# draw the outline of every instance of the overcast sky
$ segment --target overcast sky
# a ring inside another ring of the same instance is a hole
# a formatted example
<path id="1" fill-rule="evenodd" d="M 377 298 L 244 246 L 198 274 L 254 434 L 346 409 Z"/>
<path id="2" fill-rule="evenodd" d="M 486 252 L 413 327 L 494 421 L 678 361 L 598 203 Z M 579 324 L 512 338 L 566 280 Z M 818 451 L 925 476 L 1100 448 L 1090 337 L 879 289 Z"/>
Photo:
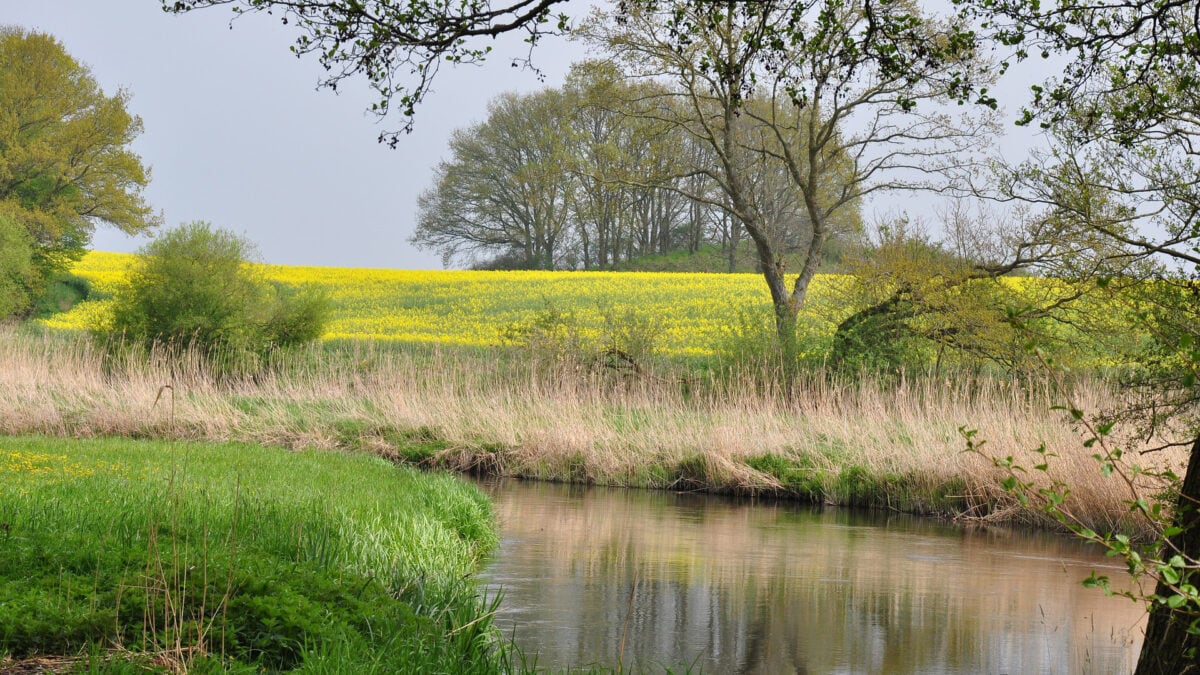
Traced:
<path id="1" fill-rule="evenodd" d="M 407 242 L 415 223 L 417 195 L 429 186 L 433 167 L 445 156 L 451 131 L 482 120 L 489 100 L 505 91 L 528 91 L 562 82 L 571 61 L 587 57 L 582 45 L 549 37 L 534 53 L 545 78 L 510 65 L 510 58 L 525 53 L 518 36 L 497 44 L 497 54 L 483 67 L 442 68 L 433 93 L 417 111 L 416 128 L 393 151 L 375 141 L 382 127 L 376 118 L 365 112 L 372 98 L 360 81 L 343 84 L 338 94 L 314 88 L 323 71 L 314 58 L 297 58 L 287 50 L 297 34 L 274 17 L 248 14 L 232 22 L 229 9 L 222 6 L 177 17 L 163 13 L 157 0 L 0 0 L 0 22 L 48 32 L 57 37 L 75 58 L 88 65 L 107 94 L 124 86 L 132 95 L 130 110 L 142 118 L 145 130 L 133 146 L 154 173 L 146 195 L 171 226 L 200 219 L 237 232 L 257 243 L 264 261 L 282 264 L 401 268 L 440 268 L 440 256 L 416 249 Z M 890 195 L 867 204 L 867 219 L 902 210 L 930 219 L 929 198 Z M 98 250 L 133 251 L 146 241 L 101 226 L 93 241 Z M 1008 79 L 1004 100 L 1022 101 L 1024 93 Z M 1007 148 L 1028 146 L 1028 133 L 1023 140 L 1006 140 Z"/>
<path id="2" fill-rule="evenodd" d="M 520 39 L 496 47 L 502 53 L 482 67 L 443 68 L 435 85 L 436 93 L 418 110 L 416 129 L 393 150 L 375 142 L 382 127 L 365 111 L 371 99 L 361 82 L 350 83 L 340 94 L 314 88 L 322 69 L 314 59 L 294 57 L 287 49 L 297 34 L 267 15 L 244 16 L 230 25 L 231 11 L 220 7 L 178 16 L 163 14 L 158 0 L 2 0 L 0 22 L 40 30 L 56 36 L 76 59 L 88 65 L 107 94 L 124 86 L 132 95 L 130 110 L 142 118 L 145 130 L 133 146 L 154 173 L 146 196 L 171 225 L 201 219 L 245 235 L 258 244 L 263 259 L 271 263 L 400 268 L 441 268 L 440 256 L 413 248 L 406 240 L 414 226 L 417 195 L 429 185 L 434 165 L 444 156 L 451 130 L 483 120 L 488 100 L 505 90 L 531 90 L 544 86 L 532 72 L 512 68 L 503 54 L 520 55 Z M 584 57 L 581 45 L 549 39 L 535 54 L 548 84 L 560 85 L 571 60 Z M 95 232 L 95 249 L 132 252 L 145 242 L 103 226 Z"/>

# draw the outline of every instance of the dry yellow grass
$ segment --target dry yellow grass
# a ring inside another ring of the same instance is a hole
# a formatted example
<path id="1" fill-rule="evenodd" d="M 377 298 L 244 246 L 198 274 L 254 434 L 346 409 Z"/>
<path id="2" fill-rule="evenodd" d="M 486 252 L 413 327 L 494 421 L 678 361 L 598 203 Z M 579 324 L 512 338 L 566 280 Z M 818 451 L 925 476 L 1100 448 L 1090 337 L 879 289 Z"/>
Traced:
<path id="1" fill-rule="evenodd" d="M 755 459 L 773 455 L 812 475 L 817 498 L 832 502 L 860 501 L 910 510 L 1008 520 L 1045 522 L 1043 517 L 1020 506 L 998 486 L 999 473 L 987 458 L 966 452 L 960 427 L 976 428 L 988 455 L 1015 456 L 1028 467 L 1036 463 L 1029 451 L 1043 444 L 1057 455 L 1052 472 L 1073 486 L 1072 506 L 1095 529 L 1139 530 L 1124 501 L 1131 497 L 1116 478 L 1104 479 L 1078 431 L 1050 406 L 1061 401 L 1046 388 L 1032 392 L 996 380 L 975 382 L 919 378 L 886 387 L 864 382 L 801 384 L 790 398 L 762 392 L 751 383 L 684 395 L 677 385 L 657 379 L 618 383 L 601 374 L 540 369 L 529 363 L 449 350 L 416 352 L 363 345 L 357 354 L 308 353 L 291 366 L 251 379 L 224 382 L 207 374 L 195 357 L 181 362 L 155 355 L 133 362 L 109 362 L 83 338 L 59 335 L 35 336 L 0 329 L 0 434 L 101 435 L 237 440 L 294 447 L 361 448 L 441 465 L 537 478 L 654 487 L 701 488 L 745 492 L 770 492 L 781 488 L 779 477 L 752 468 Z M 1110 388 L 1096 384 L 1078 386 L 1072 395 L 1083 409 L 1098 410 L 1115 402 Z M 1150 456 L 1179 468 L 1184 456 Z"/>

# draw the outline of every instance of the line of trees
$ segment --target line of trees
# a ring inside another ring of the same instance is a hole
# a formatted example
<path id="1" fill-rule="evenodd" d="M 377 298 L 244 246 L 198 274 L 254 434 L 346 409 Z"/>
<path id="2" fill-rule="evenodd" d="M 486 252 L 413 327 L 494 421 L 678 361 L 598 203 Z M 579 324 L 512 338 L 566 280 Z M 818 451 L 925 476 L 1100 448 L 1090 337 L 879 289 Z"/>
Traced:
<path id="1" fill-rule="evenodd" d="M 719 247 L 730 271 L 739 267 L 739 255 L 746 253 L 747 233 L 721 183 L 706 169 L 716 162 L 712 146 L 670 121 L 686 112 L 668 113 L 672 107 L 680 107 L 681 92 L 659 83 L 636 83 L 608 62 L 586 62 L 573 67 L 565 85 L 529 94 L 505 94 L 490 102 L 486 121 L 452 134 L 449 158 L 436 167 L 433 186 L 420 196 L 417 227 L 411 241 L 418 246 L 439 251 L 447 262 L 508 269 L 616 269 L 642 257 Z M 774 246 L 783 251 L 806 247 L 815 232 L 801 193 L 792 185 L 785 168 L 762 160 L 748 167 L 746 179 Z M 856 201 L 827 227 L 829 239 L 856 239 L 862 227 Z M 830 191 L 841 189 L 837 174 L 821 178 Z"/>

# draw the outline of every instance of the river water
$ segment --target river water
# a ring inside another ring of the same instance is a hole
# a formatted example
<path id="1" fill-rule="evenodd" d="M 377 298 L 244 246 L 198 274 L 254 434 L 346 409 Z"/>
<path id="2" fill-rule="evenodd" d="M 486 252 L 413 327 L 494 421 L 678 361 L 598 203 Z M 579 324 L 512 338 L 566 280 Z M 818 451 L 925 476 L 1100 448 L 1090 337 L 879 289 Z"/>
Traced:
<path id="1" fill-rule="evenodd" d="M 506 480 L 482 485 L 495 501 L 503 541 L 484 573 L 485 583 L 504 592 L 498 623 L 541 668 L 596 665 L 660 671 L 665 668 L 720 673 L 1119 673 L 1133 670 L 1146 615 L 1138 605 L 1080 585 L 1093 569 L 1121 581 L 1123 568 L 1081 544 L 1059 536 L 993 528 L 970 528 L 892 513 L 812 508 L 794 504 L 730 499 L 697 494 L 597 488 Z"/>

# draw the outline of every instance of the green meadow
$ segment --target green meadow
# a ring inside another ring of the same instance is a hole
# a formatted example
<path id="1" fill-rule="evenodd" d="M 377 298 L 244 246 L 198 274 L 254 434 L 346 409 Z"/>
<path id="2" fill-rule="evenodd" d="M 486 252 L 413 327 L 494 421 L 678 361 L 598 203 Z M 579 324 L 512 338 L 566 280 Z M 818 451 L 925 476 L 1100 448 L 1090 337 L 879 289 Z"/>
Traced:
<path id="1" fill-rule="evenodd" d="M 79 440 L 5 436 L 0 439 L 0 646 L 0 666 L 45 663 L 48 654 L 59 667 L 96 672 L 163 670 L 258 672 L 495 672 L 510 655 L 500 643 L 472 574 L 497 543 L 489 503 L 474 487 L 451 475 L 422 473 L 366 454 L 288 450 L 235 443 L 193 443 L 103 439 Z"/>

